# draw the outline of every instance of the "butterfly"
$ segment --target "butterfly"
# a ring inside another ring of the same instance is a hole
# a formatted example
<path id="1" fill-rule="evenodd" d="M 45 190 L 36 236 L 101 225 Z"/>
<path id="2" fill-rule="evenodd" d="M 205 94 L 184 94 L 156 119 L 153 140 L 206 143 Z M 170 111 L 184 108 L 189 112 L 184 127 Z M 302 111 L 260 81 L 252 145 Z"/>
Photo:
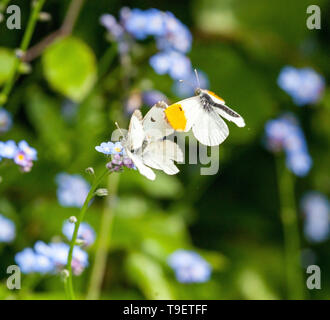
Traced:
<path id="1" fill-rule="evenodd" d="M 167 106 L 164 102 L 160 102 L 151 108 L 144 118 L 140 110 L 135 110 L 131 118 L 128 131 L 122 142 L 126 154 L 133 162 L 139 172 L 150 180 L 154 180 L 157 177 L 151 168 L 161 170 L 170 175 L 178 173 L 179 169 L 175 166 L 174 161 L 183 162 L 183 154 L 179 146 L 175 143 L 169 140 L 164 140 L 165 137 L 174 132 L 165 119 L 164 111 Z"/>
<path id="2" fill-rule="evenodd" d="M 197 88 L 195 91 L 195 96 L 182 100 L 167 107 L 164 112 L 167 120 L 170 125 L 174 130 L 179 131 L 187 132 L 192 129 L 194 135 L 198 141 L 207 146 L 215 146 L 221 144 L 226 139 L 229 134 L 229 130 L 225 122 L 222 118 L 235 123 L 239 127 L 245 127 L 245 120 L 236 112 L 227 106 L 224 100 L 213 92 L 205 89 Z M 199 83 L 197 71 L 195 69 L 196 76 Z"/>

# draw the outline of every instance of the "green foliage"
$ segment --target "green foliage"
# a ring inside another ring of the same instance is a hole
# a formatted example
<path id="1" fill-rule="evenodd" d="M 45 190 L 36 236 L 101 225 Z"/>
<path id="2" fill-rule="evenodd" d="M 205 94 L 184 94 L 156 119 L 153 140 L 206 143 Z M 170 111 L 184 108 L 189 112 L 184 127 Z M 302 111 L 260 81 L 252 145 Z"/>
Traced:
<path id="1" fill-rule="evenodd" d="M 14 64 L 15 58 L 14 53 L 11 51 L 5 48 L 0 47 L 0 86 L 6 81 L 10 74 L 10 72 Z"/>
<path id="2" fill-rule="evenodd" d="M 80 39 L 72 37 L 68 37 L 57 41 L 48 48 L 43 56 L 43 67 L 45 76 L 52 88 L 62 94 L 73 100 L 78 102 L 83 100 L 92 88 L 96 78 L 96 68 L 95 57 L 91 49 Z"/>
<path id="3" fill-rule="evenodd" d="M 276 85 L 277 76 L 284 65 L 311 66 L 329 79 L 330 69 L 328 61 L 329 43 L 326 23 L 329 19 L 325 0 L 319 1 L 322 13 L 322 30 L 307 30 L 306 25 L 306 8 L 310 3 L 306 0 L 284 0 L 269 2 L 261 0 L 198 0 L 185 3 L 164 4 L 162 9 L 171 11 L 193 30 L 193 47 L 188 55 L 194 67 L 203 70 L 210 80 L 210 89 L 225 99 L 227 104 L 243 116 L 247 125 L 242 129 L 229 122 L 230 137 L 219 147 L 219 172 L 212 176 L 200 175 L 201 164 L 188 164 L 188 152 L 184 164 L 179 164 L 180 174 L 172 176 L 156 171 L 156 181 L 149 181 L 136 170 L 125 170 L 120 176 L 118 190 L 109 182 L 103 181 L 101 187 L 113 187 L 109 198 L 95 198 L 89 207 L 84 220 L 92 225 L 99 237 L 104 214 L 108 209 L 113 215 L 111 233 L 105 239 L 110 246 L 105 258 L 105 270 L 101 280 L 101 299 L 287 299 L 282 227 L 279 212 L 280 205 L 274 157 L 263 147 L 264 122 L 285 111 L 294 112 L 300 120 L 313 161 L 313 168 L 309 176 L 295 182 L 295 192 L 300 236 L 303 250 L 312 253 L 304 258 L 302 272 L 307 264 L 313 264 L 315 258 L 322 271 L 330 268 L 329 240 L 319 244 L 310 243 L 303 237 L 304 218 L 298 202 L 307 190 L 316 190 L 329 195 L 330 92 L 328 87 L 319 103 L 301 108 L 294 105 L 290 97 Z M 104 169 L 107 158 L 95 150 L 96 145 L 109 140 L 117 121 L 122 128 L 128 123 L 129 113 L 126 109 L 127 98 L 134 93 L 138 97 L 146 89 L 160 89 L 172 103 L 178 100 L 172 89 L 173 81 L 170 77 L 156 74 L 147 62 L 156 49 L 151 38 L 133 45 L 130 56 L 119 56 L 116 45 L 109 43 L 99 22 L 100 15 L 110 11 L 115 16 L 120 9 L 118 1 L 103 1 L 97 5 L 92 1 L 86 1 L 71 35 L 57 39 L 43 51 L 40 58 L 20 65 L 18 72 L 32 73 L 18 76 L 5 107 L 13 116 L 13 129 L 1 134 L 0 140 L 26 140 L 38 150 L 38 159 L 30 173 L 23 173 L 9 161 L 0 161 L 0 214 L 10 218 L 16 224 L 16 239 L 11 244 L 0 243 L 0 299 L 66 299 L 60 275 L 23 275 L 24 287 L 18 292 L 9 291 L 6 286 L 6 267 L 14 262 L 14 254 L 38 241 L 67 241 L 61 231 L 64 220 L 79 213 L 79 208 L 62 208 L 57 199 L 55 177 L 60 172 L 79 174 L 92 184 L 93 177 L 84 171 L 92 166 L 97 174 Z M 179 284 L 167 262 L 169 255 L 178 249 L 196 250 L 212 267 L 212 280 L 201 284 Z M 15 59 L 14 50 L 20 43 L 22 31 L 10 31 L 2 27 L 0 35 L 0 87 L 6 82 Z M 78 298 L 84 299 L 89 289 L 93 264 L 97 255 L 99 241 L 88 248 L 89 266 L 74 282 Z M 330 278 L 325 271 L 322 275 L 322 290 L 305 293 L 307 298 L 327 299 L 330 294 Z M 50 6 L 54 20 L 43 27 L 49 31 L 64 13 L 68 2 L 61 0 Z M 34 45 L 45 35 L 39 22 L 31 40 Z M 28 11 L 22 9 L 23 21 L 27 21 Z M 140 2 L 133 2 L 130 6 L 139 6 Z M 143 113 L 149 109 L 143 105 Z"/>

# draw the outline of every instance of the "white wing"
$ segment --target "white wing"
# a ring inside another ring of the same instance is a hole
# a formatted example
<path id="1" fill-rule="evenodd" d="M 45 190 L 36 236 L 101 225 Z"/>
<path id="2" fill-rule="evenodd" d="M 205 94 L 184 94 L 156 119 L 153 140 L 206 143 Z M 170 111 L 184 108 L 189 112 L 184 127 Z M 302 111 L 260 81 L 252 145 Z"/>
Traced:
<path id="1" fill-rule="evenodd" d="M 128 133 L 128 142 L 129 148 L 134 150 L 139 149 L 142 145 L 145 138 L 145 134 L 142 123 L 142 115 L 140 111 L 141 110 L 135 110 L 131 117 Z"/>
<path id="2" fill-rule="evenodd" d="M 210 111 L 200 110 L 198 117 L 198 121 L 193 125 L 192 129 L 193 133 L 198 141 L 205 145 L 210 146 L 215 146 L 221 144 L 227 137 L 229 133 L 228 128 L 226 124 L 213 109 Z"/>
<path id="3" fill-rule="evenodd" d="M 214 110 L 222 117 L 228 120 L 229 121 L 233 122 L 239 127 L 243 127 L 245 126 L 245 122 L 243 118 L 236 112 L 227 106 L 227 105 L 224 104 L 219 107 L 214 107 Z"/>
<path id="4" fill-rule="evenodd" d="M 143 127 L 145 131 L 147 138 L 152 141 L 163 139 L 166 135 L 167 136 L 171 134 L 175 131 L 169 124 L 166 120 L 164 110 L 168 105 L 164 102 L 160 102 L 155 105 L 148 111 L 143 120 Z"/>
<path id="5" fill-rule="evenodd" d="M 160 141 L 150 143 L 145 149 L 143 153 L 143 162 L 147 165 L 153 168 L 161 170 L 170 175 L 176 174 L 180 171 L 173 162 L 173 160 L 178 161 L 183 161 L 183 154 L 181 150 L 177 144 L 173 142 L 168 140 Z"/>
<path id="6" fill-rule="evenodd" d="M 133 162 L 136 167 L 141 174 L 150 180 L 155 180 L 156 176 L 152 169 L 151 169 L 144 164 L 140 156 L 137 155 L 130 152 L 128 149 L 125 150 L 128 156 Z"/>

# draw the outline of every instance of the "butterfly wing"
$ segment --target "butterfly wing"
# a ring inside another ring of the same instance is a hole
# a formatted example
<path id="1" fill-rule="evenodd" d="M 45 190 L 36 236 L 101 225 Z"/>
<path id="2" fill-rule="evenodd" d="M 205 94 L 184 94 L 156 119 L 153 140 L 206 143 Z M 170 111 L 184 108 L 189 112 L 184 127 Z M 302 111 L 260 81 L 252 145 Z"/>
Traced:
<path id="1" fill-rule="evenodd" d="M 142 122 L 142 115 L 140 111 L 141 110 L 135 110 L 131 117 L 130 124 L 129 123 L 128 137 L 127 137 L 129 148 L 135 150 L 139 149 L 142 145 L 145 138 L 145 134 Z"/>
<path id="2" fill-rule="evenodd" d="M 226 124 L 213 109 L 207 111 L 202 109 L 199 112 L 198 119 L 195 123 L 192 128 L 193 133 L 197 140 L 201 143 L 208 146 L 215 146 L 220 144 L 226 139 L 229 134 L 228 128 Z"/>
<path id="3" fill-rule="evenodd" d="M 156 176 L 152 169 L 151 169 L 144 164 L 141 157 L 138 155 L 133 153 L 126 149 L 127 156 L 131 159 L 138 170 L 141 174 L 150 180 L 155 180 Z"/>
<path id="4" fill-rule="evenodd" d="M 202 107 L 201 101 L 198 95 L 193 97 L 182 100 L 167 107 L 165 110 L 166 119 L 173 129 L 177 131 L 182 131 L 186 132 L 190 130 L 194 123 L 196 122 L 199 111 Z"/>
<path id="5" fill-rule="evenodd" d="M 143 126 L 146 136 L 150 140 L 160 140 L 174 132 L 174 130 L 169 124 L 166 120 L 164 110 L 169 106 L 164 102 L 159 102 L 150 109 L 145 116 L 143 120 Z"/>
<path id="6" fill-rule="evenodd" d="M 239 127 L 243 127 L 245 126 L 245 122 L 243 118 L 236 112 L 227 106 L 228 105 L 222 104 L 224 105 L 217 105 L 214 109 L 219 115 L 229 121 L 233 122 Z"/>
<path id="7" fill-rule="evenodd" d="M 167 174 L 172 175 L 178 173 L 179 169 L 174 164 L 173 160 L 181 162 L 183 161 L 183 154 L 179 146 L 175 143 L 169 140 L 165 140 L 163 141 L 158 141 L 150 143 L 145 149 L 143 153 L 143 162 L 150 167 L 155 169 L 162 170 Z"/>

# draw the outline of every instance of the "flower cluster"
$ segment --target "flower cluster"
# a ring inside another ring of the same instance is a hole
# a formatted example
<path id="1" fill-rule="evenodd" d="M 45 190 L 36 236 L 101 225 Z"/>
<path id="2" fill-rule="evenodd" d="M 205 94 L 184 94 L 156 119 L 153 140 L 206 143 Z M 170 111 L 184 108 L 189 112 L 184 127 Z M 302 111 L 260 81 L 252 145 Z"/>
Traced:
<path id="1" fill-rule="evenodd" d="M 9 140 L 5 142 L 0 141 L 0 160 L 3 158 L 12 159 L 16 164 L 20 166 L 23 172 L 29 172 L 33 165 L 33 161 L 37 160 L 37 152 L 34 148 L 30 147 L 26 141 L 20 141 L 17 146 L 14 140 Z"/>
<path id="2" fill-rule="evenodd" d="M 112 38 L 118 42 L 119 46 L 119 50 L 128 50 L 127 35 L 137 40 L 143 40 L 149 37 L 154 37 L 157 47 L 160 51 L 150 58 L 150 64 L 158 74 L 169 74 L 174 80 L 184 79 L 188 78 L 192 73 L 192 68 L 190 60 L 185 54 L 190 51 L 192 43 L 192 36 L 188 28 L 170 12 L 164 12 L 153 8 L 146 10 L 123 8 L 120 11 L 119 23 L 116 18 L 109 14 L 102 15 L 100 20 L 102 25 L 107 29 Z"/>
<path id="3" fill-rule="evenodd" d="M 56 182 L 58 186 L 57 193 L 57 197 L 60 204 L 64 207 L 74 207 L 81 208 L 86 198 L 90 188 L 90 186 L 81 176 L 76 174 L 72 175 L 65 173 L 61 173 L 56 176 Z"/>
<path id="4" fill-rule="evenodd" d="M 121 143 L 119 142 L 114 143 L 112 142 L 104 142 L 99 145 L 95 147 L 96 151 L 97 151 L 104 154 L 108 156 L 110 156 L 111 160 L 107 163 L 107 168 L 111 171 L 117 172 L 122 170 L 125 166 L 126 167 L 130 169 L 135 169 L 135 167 L 133 161 L 128 157 L 127 156 L 123 147 Z"/>
<path id="5" fill-rule="evenodd" d="M 15 224 L 9 219 L 0 214 L 0 243 L 3 242 L 11 242 L 15 237 Z"/>
<path id="6" fill-rule="evenodd" d="M 95 240 L 95 232 L 93 228 L 87 223 L 86 222 L 82 222 L 79 227 L 77 239 L 81 241 L 83 246 L 89 246 L 93 244 Z M 71 240 L 73 235 L 75 224 L 69 221 L 65 221 L 62 228 L 62 232 L 66 237 L 70 242 Z"/>
<path id="7" fill-rule="evenodd" d="M 321 96 L 325 86 L 325 82 L 324 78 L 312 69 L 308 68 L 297 69 L 291 66 L 287 66 L 282 69 L 280 73 L 277 81 L 279 86 L 291 96 L 295 104 L 299 106 L 303 106 L 307 104 L 311 104 L 315 103 L 319 100 Z"/>
<path id="8" fill-rule="evenodd" d="M 278 118 L 267 122 L 265 126 L 266 145 L 269 150 L 273 152 L 284 151 L 286 155 L 286 165 L 296 176 L 306 176 L 312 165 L 312 160 L 309 154 L 304 134 L 295 117 L 291 114 L 285 114 Z"/>
<path id="9" fill-rule="evenodd" d="M 22 251 L 17 253 L 15 256 L 15 261 L 18 265 L 23 273 L 39 273 L 44 274 L 49 273 L 53 274 L 59 272 L 65 268 L 67 261 L 69 250 L 69 245 L 62 242 L 47 244 L 41 241 L 37 241 L 34 246 L 34 248 L 26 248 Z M 73 251 L 72 270 L 75 275 L 79 275 L 83 272 L 84 268 L 88 266 L 88 254 L 79 247 L 76 246 Z"/>
<path id="10" fill-rule="evenodd" d="M 330 229 L 330 205 L 328 200 L 322 193 L 312 191 L 305 194 L 301 202 L 301 208 L 305 215 L 305 220 L 304 231 L 306 238 L 312 242 L 320 242 L 325 240 L 329 237 Z"/>
<path id="11" fill-rule="evenodd" d="M 11 114 L 7 111 L 5 109 L 1 108 L 0 111 L 0 133 L 4 133 L 8 131 L 11 128 L 12 124 L 12 118 Z"/>
<path id="12" fill-rule="evenodd" d="M 174 270 L 177 280 L 182 283 L 200 283 L 205 282 L 209 280 L 211 275 L 211 268 L 209 264 L 198 254 L 192 251 L 191 251 L 181 249 L 176 251 L 169 257 L 168 262 L 169 266 Z"/>

